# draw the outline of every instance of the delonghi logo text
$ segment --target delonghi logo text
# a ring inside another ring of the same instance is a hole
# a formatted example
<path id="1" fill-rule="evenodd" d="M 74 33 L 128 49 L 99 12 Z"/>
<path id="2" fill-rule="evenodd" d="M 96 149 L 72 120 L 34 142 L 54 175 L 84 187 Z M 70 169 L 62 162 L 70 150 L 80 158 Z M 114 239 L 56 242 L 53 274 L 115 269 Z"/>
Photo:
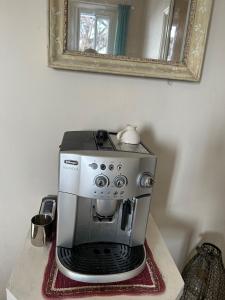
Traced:
<path id="1" fill-rule="evenodd" d="M 73 165 L 75 166 L 78 165 L 78 161 L 74 160 L 64 160 L 65 165 L 66 164 Z"/>

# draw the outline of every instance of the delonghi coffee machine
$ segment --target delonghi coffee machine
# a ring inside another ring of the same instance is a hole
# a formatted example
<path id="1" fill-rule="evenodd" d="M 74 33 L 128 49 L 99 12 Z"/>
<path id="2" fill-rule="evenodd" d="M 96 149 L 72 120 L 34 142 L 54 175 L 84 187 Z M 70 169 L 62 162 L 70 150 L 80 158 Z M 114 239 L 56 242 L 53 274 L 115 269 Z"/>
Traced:
<path id="1" fill-rule="evenodd" d="M 66 276 L 74 280 L 93 283 L 117 282 L 129 279 L 139 274 L 145 268 L 145 251 L 144 244 L 156 164 L 156 156 L 152 153 L 141 143 L 137 145 L 125 144 L 118 141 L 115 133 L 109 133 L 102 130 L 97 131 L 83 131 L 65 132 L 60 148 L 59 161 L 58 213 L 57 222 L 57 236 L 56 259 L 59 270 Z"/>

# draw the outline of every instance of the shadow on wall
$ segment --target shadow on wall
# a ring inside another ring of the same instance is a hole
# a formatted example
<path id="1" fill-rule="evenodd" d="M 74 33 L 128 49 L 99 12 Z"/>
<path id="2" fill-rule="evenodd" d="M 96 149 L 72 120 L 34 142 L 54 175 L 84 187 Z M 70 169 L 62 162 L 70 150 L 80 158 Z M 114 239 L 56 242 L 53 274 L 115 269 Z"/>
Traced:
<path id="1" fill-rule="evenodd" d="M 223 258 L 225 262 L 225 187 L 225 141 L 224 137 L 225 129 L 225 121 L 220 122 L 218 117 L 218 122 L 214 122 L 210 124 L 208 130 L 206 129 L 205 143 L 202 150 L 199 166 L 198 178 L 200 189 L 195 196 L 197 200 L 201 201 L 200 205 L 205 209 L 199 216 L 202 225 L 200 229 L 200 233 L 198 237 L 199 243 L 208 242 L 212 243 L 219 247 L 223 253 Z"/>
<path id="2" fill-rule="evenodd" d="M 196 247 L 197 243 L 210 242 L 222 249 L 224 261 L 225 261 L 225 192 L 225 142 L 224 135 L 225 121 L 218 117 L 218 122 L 209 123 L 207 128 L 202 131 L 202 127 L 194 128 L 193 132 L 189 132 L 186 141 L 187 145 L 185 154 L 187 158 L 183 167 L 185 171 L 184 178 L 185 182 L 192 182 L 192 189 L 185 183 L 181 194 L 187 202 L 190 196 L 190 203 L 186 206 L 184 202 L 184 209 L 192 209 L 187 213 L 194 222 L 188 222 L 176 216 L 172 213 L 172 190 L 174 186 L 174 178 L 176 165 L 177 155 L 176 147 L 161 142 L 157 140 L 152 132 L 148 128 L 144 128 L 142 136 L 144 141 L 156 154 L 158 158 L 156 181 L 151 209 L 175 261 L 180 269 L 182 268 L 190 251 Z M 194 168 L 190 169 L 190 164 Z"/>
<path id="3" fill-rule="evenodd" d="M 183 267 L 183 263 L 189 251 L 195 229 L 195 223 L 188 223 L 174 216 L 169 209 L 169 200 L 176 160 L 176 149 L 168 146 L 157 141 L 151 130 L 145 127 L 141 133 L 143 142 L 152 149 L 157 156 L 156 183 L 155 183 L 153 200 L 151 206 L 151 210 L 153 214 L 170 251 L 177 265 L 180 269 Z"/>

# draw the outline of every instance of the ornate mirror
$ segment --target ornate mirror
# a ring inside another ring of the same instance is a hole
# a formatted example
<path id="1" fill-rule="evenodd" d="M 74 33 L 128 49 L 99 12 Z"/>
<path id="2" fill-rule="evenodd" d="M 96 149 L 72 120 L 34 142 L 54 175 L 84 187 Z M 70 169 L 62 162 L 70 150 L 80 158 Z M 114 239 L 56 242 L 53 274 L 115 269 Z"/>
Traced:
<path id="1" fill-rule="evenodd" d="M 55 68 L 125 75 L 196 81 L 200 80 L 213 0 L 49 0 L 49 66 Z"/>

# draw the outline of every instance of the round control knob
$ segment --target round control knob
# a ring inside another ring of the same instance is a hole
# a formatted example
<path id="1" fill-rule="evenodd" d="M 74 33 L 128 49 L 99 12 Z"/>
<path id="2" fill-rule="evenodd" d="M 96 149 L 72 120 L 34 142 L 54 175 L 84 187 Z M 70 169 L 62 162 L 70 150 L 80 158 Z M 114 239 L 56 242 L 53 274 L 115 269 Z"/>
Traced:
<path id="1" fill-rule="evenodd" d="M 127 178 L 125 176 L 121 175 L 117 176 L 114 180 L 114 184 L 117 188 L 121 188 L 125 185 L 127 184 Z"/>
<path id="2" fill-rule="evenodd" d="M 102 188 L 106 186 L 107 184 L 108 186 L 109 181 L 108 177 L 107 177 L 103 175 L 100 175 L 95 178 L 95 183 L 97 187 Z"/>
<path id="3" fill-rule="evenodd" d="M 141 174 L 140 181 L 140 187 L 145 188 L 151 188 L 153 186 L 154 180 L 152 176 L 150 174 L 146 173 L 142 175 Z"/>

